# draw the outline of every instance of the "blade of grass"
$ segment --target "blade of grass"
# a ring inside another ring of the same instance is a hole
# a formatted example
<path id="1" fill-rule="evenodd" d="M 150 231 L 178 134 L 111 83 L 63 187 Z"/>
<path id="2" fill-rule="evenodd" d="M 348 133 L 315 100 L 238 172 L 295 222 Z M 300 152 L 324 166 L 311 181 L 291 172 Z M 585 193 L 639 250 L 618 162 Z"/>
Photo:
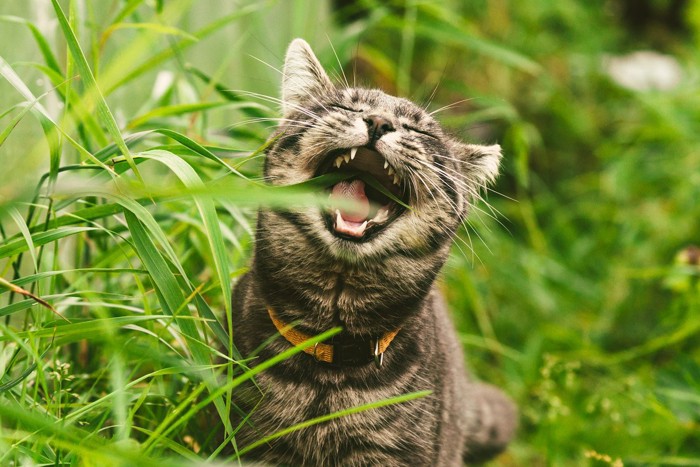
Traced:
<path id="1" fill-rule="evenodd" d="M 101 92 L 89 66 L 77 38 L 57 0 L 51 0 L 53 6 L 62 31 L 69 48 L 72 57 L 79 71 L 89 97 L 95 99 L 99 118 L 126 159 L 130 167 L 141 183 L 144 183 L 143 179 L 134 162 L 129 149 L 124 140 L 113 116 Z"/>
<path id="2" fill-rule="evenodd" d="M 108 218 L 122 211 L 122 206 L 117 203 L 105 203 L 72 212 L 50 220 L 45 229 L 53 229 L 65 226 L 88 223 L 101 219 Z M 42 226 L 35 226 L 32 231 L 39 230 Z"/>
<path id="3" fill-rule="evenodd" d="M 130 0 L 123 6 L 122 10 L 117 13 L 112 23 L 120 23 L 126 20 L 126 18 L 132 14 L 143 2 L 145 0 Z"/>
<path id="4" fill-rule="evenodd" d="M 24 102 L 12 108 L 23 108 L 11 121 L 0 134 L 0 147 L 2 146 L 8 137 L 14 129 L 24 117 L 32 108 L 37 101 L 36 100 L 32 102 Z"/>
<path id="5" fill-rule="evenodd" d="M 422 14 L 415 25 L 415 34 L 437 43 L 458 45 L 496 60 L 532 75 L 536 75 L 541 71 L 541 67 L 533 60 L 513 50 L 504 47 L 488 40 L 477 37 L 468 30 L 464 25 L 460 24 L 457 17 L 448 17 L 449 12 L 435 5 L 430 8 L 424 3 L 421 9 Z M 387 16 L 384 20 L 384 24 L 391 29 L 402 31 L 405 25 L 401 18 L 394 16 Z"/>
<path id="6" fill-rule="evenodd" d="M 401 44 L 397 68 L 396 81 L 397 95 L 409 95 L 411 80 L 411 71 L 412 67 L 415 42 L 415 29 L 417 17 L 417 9 L 416 0 L 405 0 L 404 5 L 405 13 L 404 11 L 403 24 L 401 34 Z"/>
<path id="7" fill-rule="evenodd" d="M 201 344 L 202 340 L 194 323 L 190 320 L 181 318 L 188 315 L 177 315 L 180 310 L 186 313 L 186 308 L 182 308 L 186 305 L 185 297 L 174 275 L 160 252 L 149 236 L 145 227 L 137 217 L 130 210 L 125 210 L 124 214 L 130 230 L 136 253 L 138 254 L 160 294 L 161 306 L 166 313 L 174 317 L 176 322 L 187 339 L 189 348 L 195 362 L 199 364 L 209 364 L 209 351 Z"/>
<path id="8" fill-rule="evenodd" d="M 4 398 L 0 405 L 0 416 L 5 420 L 11 420 L 19 426 L 31 432 L 38 442 L 42 440 L 58 448 L 73 452 L 81 458 L 88 459 L 96 465 L 124 465 L 147 466 L 160 464 L 157 460 L 144 454 L 139 450 L 133 449 L 133 445 L 127 444 L 112 443 L 99 436 L 80 428 L 67 426 L 58 419 L 47 414 L 28 410 L 17 403 Z"/>
<path id="9" fill-rule="evenodd" d="M 74 115 L 74 120 L 79 122 L 84 127 L 88 134 L 94 138 L 96 143 L 102 146 L 106 146 L 108 142 L 101 125 L 97 121 L 94 115 L 86 110 L 81 100 L 69 100 L 73 93 L 66 94 L 70 81 L 79 79 L 78 75 L 67 79 L 63 75 L 56 72 L 44 65 L 32 62 L 16 62 L 15 66 L 26 66 L 34 68 L 38 70 L 48 77 L 53 85 L 59 99 L 65 104 L 66 114 L 65 119 L 68 114 Z M 82 127 L 78 128 L 82 131 Z"/>
<path id="10" fill-rule="evenodd" d="M 0 286 L 4 287 L 12 292 L 28 297 L 38 303 L 44 307 L 48 309 L 61 318 L 69 322 L 69 320 L 56 311 L 54 307 L 46 301 L 40 297 L 12 283 L 1 277 L 0 278 Z"/>
<path id="11" fill-rule="evenodd" d="M 31 299 L 29 300 L 24 300 L 10 304 L 0 308 L 0 317 L 7 316 L 22 311 L 26 310 L 39 303 Z"/>
<path id="12" fill-rule="evenodd" d="M 125 211 L 125 217 L 131 233 L 135 249 L 150 274 L 155 286 L 159 291 L 158 297 L 164 310 L 169 314 L 174 316 L 188 343 L 195 364 L 206 365 L 211 364 L 210 359 L 211 354 L 208 347 L 202 343 L 196 326 L 190 320 L 183 320 L 179 313 L 180 309 L 186 306 L 185 297 L 167 263 L 148 235 L 143 225 L 132 211 Z M 219 395 L 214 401 L 215 406 L 228 432 L 232 431 L 229 418 L 225 409 L 226 403 Z M 212 378 L 207 378 L 207 383 L 210 393 L 214 391 L 216 381 L 211 374 Z"/>
<path id="13" fill-rule="evenodd" d="M 193 374 L 200 372 L 209 372 L 211 368 L 208 364 L 207 366 L 169 367 L 159 369 L 134 379 L 126 384 L 124 389 L 128 390 L 138 387 L 145 382 L 161 376 L 178 375 L 187 374 L 191 379 Z M 76 423 L 91 412 L 95 411 L 107 403 L 116 396 L 114 391 L 103 396 L 97 400 L 89 402 L 66 415 L 65 420 L 68 424 Z"/>
<path id="14" fill-rule="evenodd" d="M 35 233 L 31 235 L 32 241 L 35 247 L 43 245 L 60 239 L 66 237 L 89 231 L 98 230 L 94 227 L 67 227 L 65 228 L 59 228 L 43 232 Z M 0 259 L 14 255 L 27 250 L 28 246 L 26 241 L 22 238 L 19 238 L 0 244 Z"/>
<path id="15" fill-rule="evenodd" d="M 59 125 L 55 122 L 41 103 L 37 102 L 31 109 L 38 111 L 37 115 L 43 128 L 46 125 L 56 128 L 67 141 L 86 159 L 90 160 L 110 173 L 111 171 L 107 166 L 97 159 L 88 151 L 74 139 Z M 38 100 L 9 64 L 0 56 L 0 73 L 27 101 L 32 102 Z"/>
<path id="16" fill-rule="evenodd" d="M 143 274 L 148 272 L 144 269 L 132 268 L 121 268 L 117 267 L 107 268 L 96 268 L 84 268 L 61 270 L 46 271 L 31 275 L 25 276 L 13 281 L 12 284 L 20 286 L 47 278 L 59 275 L 74 274 L 79 274 L 84 277 L 94 273 L 109 274 L 115 274 L 132 273 Z"/>
<path id="17" fill-rule="evenodd" d="M 21 374 L 17 377 L 15 379 L 11 380 L 4 384 L 0 385 L 0 393 L 8 391 L 19 384 L 29 376 L 37 368 L 37 364 L 38 363 L 34 362 Z M 48 351 L 52 349 L 52 346 L 48 346 L 44 351 L 39 357 L 39 361 L 43 360 Z"/>
<path id="18" fill-rule="evenodd" d="M 107 328 L 117 328 L 132 324 L 137 324 L 143 322 L 161 320 L 167 322 L 172 321 L 172 315 L 168 314 L 159 314 L 155 315 L 120 316 L 116 317 L 95 319 L 91 318 L 74 318 L 68 323 L 62 321 L 46 322 L 44 327 L 34 330 L 17 332 L 16 337 L 23 339 L 34 337 L 38 338 L 57 337 L 73 337 L 78 338 L 88 336 L 103 331 Z M 11 340 L 8 336 L 0 333 L 0 342 L 5 342 Z M 202 318 L 184 317 L 179 317 L 183 321 L 188 320 L 190 321 Z"/>
<path id="19" fill-rule="evenodd" d="M 181 29 L 157 23 L 132 23 L 116 22 L 118 23 L 113 23 L 105 29 L 100 38 L 99 45 L 100 49 L 104 47 L 106 42 L 115 31 L 122 29 L 136 29 L 149 30 L 159 34 L 168 35 L 179 36 L 195 42 L 199 39 L 194 36 Z"/>
<path id="20" fill-rule="evenodd" d="M 346 172 L 333 172 L 316 177 L 306 181 L 291 185 L 287 185 L 282 187 L 273 187 L 273 189 L 279 189 L 288 190 L 297 189 L 315 191 L 319 188 L 327 188 L 343 180 L 354 178 L 360 179 L 396 203 L 407 209 L 412 209 L 409 205 L 392 193 L 371 175 L 364 172 L 348 171 Z"/>
<path id="21" fill-rule="evenodd" d="M 166 60 L 170 59 L 175 53 L 174 49 L 176 48 L 182 51 L 196 43 L 186 39 L 182 39 L 173 46 L 149 58 L 149 60 L 138 66 L 120 79 L 105 88 L 105 94 L 108 95 L 124 86 L 127 83 L 141 76 L 147 71 L 159 65 Z M 192 34 L 195 37 L 200 40 L 210 35 L 234 21 L 249 15 L 265 6 L 267 2 L 259 1 L 245 6 L 230 14 L 213 21 Z"/>
<path id="22" fill-rule="evenodd" d="M 132 129 L 139 127 L 158 117 L 163 117 L 183 115 L 213 109 L 226 107 L 232 109 L 265 108 L 257 103 L 249 102 L 232 102 L 224 101 L 222 102 L 201 102 L 189 104 L 179 104 L 161 107 L 152 110 L 142 115 L 135 118 L 128 123 L 127 128 Z"/>
<path id="23" fill-rule="evenodd" d="M 223 160 L 201 145 L 190 138 L 172 130 L 163 128 L 163 129 L 154 130 L 154 132 L 167 136 L 176 141 L 183 146 L 204 157 L 216 163 L 227 170 L 242 178 L 247 179 L 247 177 L 228 165 Z"/>
<path id="24" fill-rule="evenodd" d="M 205 407 L 213 400 L 227 393 L 244 382 L 250 380 L 256 375 L 265 370 L 316 344 L 325 340 L 340 332 L 342 328 L 336 327 L 309 339 L 251 368 L 239 376 L 216 388 L 208 397 L 189 408 L 188 412 L 178 412 L 179 419 L 169 420 L 168 424 L 162 423 L 154 433 L 160 433 L 164 436 L 169 433 L 186 420 Z M 153 438 L 144 444 L 153 446 L 157 438 Z M 228 413 L 225 415 L 228 420 Z"/>
<path id="25" fill-rule="evenodd" d="M 189 150 L 210 160 L 229 171 L 242 178 L 247 178 L 247 177 L 231 167 L 214 153 L 190 138 L 176 131 L 166 128 L 158 128 L 160 129 L 149 130 L 136 133 L 130 135 L 125 139 L 126 143 L 130 146 L 137 144 L 148 136 L 154 134 L 160 134 L 170 138 Z M 118 154 L 118 148 L 114 143 L 96 152 L 95 157 L 103 162 L 112 156 Z"/>
<path id="26" fill-rule="evenodd" d="M 34 272 L 38 272 L 39 268 L 36 253 L 36 249 L 33 243 L 32 237 L 28 227 L 23 218 L 17 209 L 12 207 L 6 209 L 8 213 L 17 226 L 22 236 L 27 244 L 27 250 L 32 260 Z"/>
<path id="27" fill-rule="evenodd" d="M 191 73 L 205 83 L 213 87 L 214 89 L 220 96 L 229 101 L 236 102 L 248 102 L 245 97 L 225 86 L 217 82 L 213 81 L 211 77 L 199 69 L 190 64 L 185 64 L 185 70 Z M 243 112 L 254 118 L 268 118 L 272 116 L 270 109 L 264 106 L 259 105 L 252 107 L 246 107 L 242 108 Z"/>
<path id="28" fill-rule="evenodd" d="M 215 206 L 211 199 L 195 197 L 196 204 L 205 227 L 206 235 L 215 264 L 214 273 L 220 284 L 224 300 L 226 313 L 231 313 L 231 294 L 229 281 L 230 273 L 228 265 L 228 255 L 224 243 Z M 203 188 L 204 184 L 192 167 L 179 157 L 164 151 L 148 151 L 140 156 L 152 158 L 167 166 L 183 183 L 189 189 Z"/>
<path id="29" fill-rule="evenodd" d="M 425 390 L 389 398 L 374 402 L 339 411 L 326 415 L 314 418 L 283 429 L 265 437 L 241 449 L 234 458 L 239 458 L 246 453 L 273 440 L 298 430 L 346 416 L 395 404 L 402 403 L 430 395 L 433 391 Z"/>
<path id="30" fill-rule="evenodd" d="M 24 25 L 28 27 L 40 50 L 46 64 L 53 71 L 60 75 L 63 74 L 47 40 L 36 26 L 29 20 L 20 17 L 7 15 L 0 16 L 0 21 L 10 22 Z"/>

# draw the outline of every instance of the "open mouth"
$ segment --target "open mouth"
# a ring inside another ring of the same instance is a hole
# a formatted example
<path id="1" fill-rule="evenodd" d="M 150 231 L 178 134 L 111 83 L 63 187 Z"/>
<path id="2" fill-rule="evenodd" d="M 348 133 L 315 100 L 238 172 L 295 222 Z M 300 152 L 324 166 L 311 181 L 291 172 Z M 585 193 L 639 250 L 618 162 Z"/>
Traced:
<path id="1" fill-rule="evenodd" d="M 330 199 L 330 207 L 327 211 L 325 217 L 328 229 L 336 236 L 355 241 L 365 241 L 386 227 L 403 213 L 405 208 L 394 200 L 392 196 L 407 205 L 406 185 L 385 158 L 377 151 L 364 147 L 357 147 L 331 151 L 326 157 L 319 167 L 317 176 L 340 172 L 349 176 L 328 188 Z"/>

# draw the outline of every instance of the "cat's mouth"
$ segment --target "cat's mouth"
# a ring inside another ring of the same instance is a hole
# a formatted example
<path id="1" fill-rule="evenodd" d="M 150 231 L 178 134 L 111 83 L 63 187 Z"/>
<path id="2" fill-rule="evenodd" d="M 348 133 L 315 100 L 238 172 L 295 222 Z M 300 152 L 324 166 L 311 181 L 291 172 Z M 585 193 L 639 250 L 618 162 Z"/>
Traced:
<path id="1" fill-rule="evenodd" d="M 316 173 L 317 176 L 338 172 L 349 174 L 348 178 L 342 180 L 328 188 L 330 202 L 329 207 L 324 216 L 328 229 L 336 236 L 355 241 L 365 241 L 386 227 L 403 213 L 405 209 L 396 199 L 407 205 L 406 185 L 388 161 L 377 151 L 364 147 L 356 147 L 331 151 L 324 159 Z"/>

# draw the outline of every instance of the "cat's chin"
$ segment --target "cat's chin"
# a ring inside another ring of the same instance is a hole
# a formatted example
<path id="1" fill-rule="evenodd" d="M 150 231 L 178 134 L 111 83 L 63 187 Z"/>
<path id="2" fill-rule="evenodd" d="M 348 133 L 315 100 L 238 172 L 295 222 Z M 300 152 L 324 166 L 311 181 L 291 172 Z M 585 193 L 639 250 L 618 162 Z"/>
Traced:
<path id="1" fill-rule="evenodd" d="M 403 214 L 409 202 L 407 194 L 409 190 L 408 184 L 382 154 L 375 149 L 364 146 L 332 150 L 325 156 L 315 175 L 339 174 L 342 178 L 327 189 L 329 194 L 329 208 L 324 213 L 324 221 L 329 232 L 339 238 L 354 242 L 367 242 L 383 230 Z"/>

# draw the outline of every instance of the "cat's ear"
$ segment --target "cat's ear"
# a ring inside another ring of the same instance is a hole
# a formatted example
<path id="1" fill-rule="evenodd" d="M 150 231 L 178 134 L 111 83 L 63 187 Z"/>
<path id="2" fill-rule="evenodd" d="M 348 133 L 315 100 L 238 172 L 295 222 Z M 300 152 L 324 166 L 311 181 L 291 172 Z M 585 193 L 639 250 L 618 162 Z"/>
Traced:
<path id="1" fill-rule="evenodd" d="M 311 49 L 308 43 L 302 39 L 294 39 L 288 47 L 284 63 L 282 89 L 282 108 L 284 117 L 289 116 L 294 110 L 310 100 L 317 99 L 320 94 L 325 94 L 332 91 L 334 87 L 326 73 Z"/>
<path id="2" fill-rule="evenodd" d="M 477 190 L 494 182 L 498 174 L 500 162 L 502 155 L 501 148 L 498 144 L 486 146 L 471 144 L 456 143 L 453 150 L 462 163 L 462 173 L 472 186 Z"/>

